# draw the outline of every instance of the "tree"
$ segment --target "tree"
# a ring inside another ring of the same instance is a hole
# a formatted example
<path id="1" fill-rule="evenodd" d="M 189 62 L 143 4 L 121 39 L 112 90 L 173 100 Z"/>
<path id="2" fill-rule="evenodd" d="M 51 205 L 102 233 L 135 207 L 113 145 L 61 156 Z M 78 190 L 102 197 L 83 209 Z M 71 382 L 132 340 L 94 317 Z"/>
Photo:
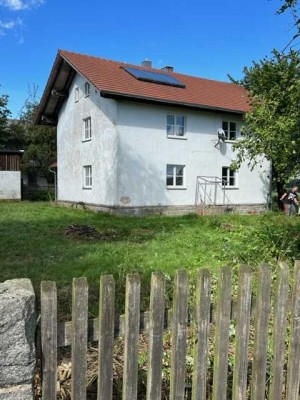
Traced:
<path id="1" fill-rule="evenodd" d="M 259 62 L 254 62 L 251 68 L 244 67 L 244 78 L 239 83 L 247 89 L 251 100 L 251 110 L 245 115 L 242 139 L 232 147 L 238 156 L 231 166 L 238 168 L 244 160 L 248 160 L 249 166 L 253 167 L 258 164 L 265 158 L 272 163 L 272 175 L 277 187 L 278 196 L 282 193 L 285 182 L 300 174 L 300 61 L 298 52 L 291 51 L 285 56 L 274 50 L 271 58 L 265 58 Z"/>
<path id="2" fill-rule="evenodd" d="M 20 120 L 19 124 L 23 127 L 25 140 L 25 150 L 22 162 L 22 170 L 32 176 L 36 176 L 38 175 L 46 177 L 47 181 L 50 182 L 53 180 L 53 174 L 50 174 L 49 167 L 56 159 L 56 129 L 48 126 L 40 126 L 34 125 L 34 117 L 38 107 L 38 103 L 36 96 L 37 87 L 34 86 L 31 91 L 29 87 L 29 97 L 26 101 L 20 115 Z"/>
<path id="3" fill-rule="evenodd" d="M 1 95 L 0 98 L 0 149 L 5 147 L 6 142 L 8 133 L 8 118 L 11 114 L 11 113 L 7 107 L 8 103 L 8 96 L 6 95 Z"/>
<path id="4" fill-rule="evenodd" d="M 300 36 L 300 17 L 299 4 L 299 0 L 282 0 L 280 1 L 284 4 L 278 9 L 277 14 L 281 14 L 288 11 L 292 14 L 294 21 L 294 26 L 296 30 L 296 33 L 294 34 L 289 42 L 283 50 L 282 52 L 284 53 L 284 51 L 292 45 Z"/>

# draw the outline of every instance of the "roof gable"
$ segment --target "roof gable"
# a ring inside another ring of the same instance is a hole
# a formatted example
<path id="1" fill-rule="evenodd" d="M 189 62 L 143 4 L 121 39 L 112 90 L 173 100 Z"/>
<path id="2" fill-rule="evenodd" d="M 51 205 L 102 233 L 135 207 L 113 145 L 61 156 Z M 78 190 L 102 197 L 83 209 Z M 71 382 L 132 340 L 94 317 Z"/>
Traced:
<path id="1" fill-rule="evenodd" d="M 60 50 L 56 58 L 43 95 L 41 101 L 36 121 L 40 123 L 44 114 L 49 119 L 57 117 L 60 108 L 64 100 L 63 96 L 67 92 L 76 72 L 83 76 L 98 89 L 103 97 L 120 97 L 139 100 L 180 105 L 190 107 L 214 110 L 242 114 L 249 110 L 249 100 L 245 89 L 235 84 L 200 78 L 172 72 L 143 67 L 67 51 Z M 165 76 L 167 80 L 176 80 L 182 83 L 182 87 L 137 79 L 125 69 L 133 68 L 137 71 L 144 71 Z"/>

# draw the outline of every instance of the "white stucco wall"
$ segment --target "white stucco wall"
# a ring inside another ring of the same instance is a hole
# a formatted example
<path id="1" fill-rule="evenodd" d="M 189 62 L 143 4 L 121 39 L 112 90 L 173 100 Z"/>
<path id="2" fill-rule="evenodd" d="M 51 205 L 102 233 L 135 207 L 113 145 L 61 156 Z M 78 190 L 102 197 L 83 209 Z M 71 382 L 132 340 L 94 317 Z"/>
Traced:
<path id="1" fill-rule="evenodd" d="M 58 193 L 58 200 L 65 201 L 110 205 L 116 203 L 116 162 L 117 140 L 115 124 L 117 105 L 115 101 L 101 98 L 99 93 L 91 84 L 90 96 L 85 97 L 84 88 L 86 80 L 77 74 L 70 88 L 69 95 L 60 112 L 57 130 Z M 83 167 L 87 165 L 92 165 L 92 189 L 83 189 Z M 83 119 L 91 116 L 92 132 L 92 139 L 87 141 L 83 141 L 84 129 Z M 79 101 L 75 102 L 75 87 L 79 87 Z"/>
<path id="2" fill-rule="evenodd" d="M 217 130 L 222 127 L 222 120 L 236 121 L 238 130 L 242 122 L 241 117 L 218 113 L 199 111 L 125 101 L 118 101 L 102 98 L 99 92 L 91 85 L 90 96 L 85 97 L 84 90 L 85 79 L 77 74 L 70 88 L 69 95 L 60 112 L 58 127 L 58 201 L 83 202 L 97 205 L 137 207 L 141 206 L 178 205 L 194 205 L 197 186 L 197 176 L 209 176 L 222 177 L 222 167 L 229 167 L 233 156 L 231 143 L 222 143 L 216 147 L 217 139 Z M 267 174 L 268 166 L 266 162 L 261 168 L 251 172 L 246 165 L 242 166 L 237 175 L 237 187 L 225 189 L 225 204 L 266 204 L 269 185 Z M 178 114 L 186 116 L 186 135 L 184 139 L 166 137 L 166 114 Z M 185 189 L 167 189 L 166 184 L 166 164 L 185 165 Z M 92 165 L 93 188 L 83 189 L 83 169 L 84 165 Z M 88 141 L 83 141 L 84 127 L 83 119 L 91 116 L 92 126 L 92 138 Z M 216 204 L 223 204 L 224 194 L 219 188 L 216 194 Z M 211 191 L 211 198 L 215 197 L 215 186 L 206 189 Z M 75 90 L 79 87 L 79 102 L 75 101 Z"/>
<path id="3" fill-rule="evenodd" d="M 222 120 L 236 121 L 239 130 L 242 118 L 208 112 L 192 111 L 159 106 L 153 106 L 129 102 L 120 102 L 118 108 L 118 142 L 119 146 L 118 169 L 118 197 L 119 205 L 124 205 L 123 198 L 129 206 L 170 205 L 194 205 L 195 201 L 197 176 L 211 176 L 222 177 L 222 166 L 230 166 L 233 155 L 231 143 L 225 143 L 215 147 L 217 140 L 217 131 L 222 125 Z M 237 188 L 230 188 L 225 190 L 225 204 L 259 204 L 266 203 L 269 184 L 265 171 L 267 167 L 267 162 L 262 169 L 251 172 L 246 165 L 242 166 L 237 175 Z M 166 114 L 180 114 L 186 116 L 186 139 L 168 138 L 166 134 Z M 185 165 L 185 176 L 186 184 L 184 189 L 167 189 L 166 184 L 166 164 Z M 217 204 L 223 204 L 223 190 L 217 190 Z M 215 186 L 211 185 L 207 190 L 215 191 Z"/>
<path id="4" fill-rule="evenodd" d="M 0 171 L 0 199 L 7 199 L 20 200 L 21 198 L 21 172 L 19 171 Z"/>

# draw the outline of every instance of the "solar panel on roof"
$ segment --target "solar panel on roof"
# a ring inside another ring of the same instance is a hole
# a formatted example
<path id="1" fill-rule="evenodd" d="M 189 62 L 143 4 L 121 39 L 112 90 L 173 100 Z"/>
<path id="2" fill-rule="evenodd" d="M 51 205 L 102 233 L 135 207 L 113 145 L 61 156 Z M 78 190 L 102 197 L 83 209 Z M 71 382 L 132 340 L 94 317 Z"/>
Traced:
<path id="1" fill-rule="evenodd" d="M 185 85 L 180 81 L 176 78 L 170 75 L 161 73 L 143 70 L 138 69 L 130 67 L 124 67 L 124 68 L 128 73 L 136 78 L 136 79 L 144 81 L 173 86 L 184 88 L 185 88 Z"/>

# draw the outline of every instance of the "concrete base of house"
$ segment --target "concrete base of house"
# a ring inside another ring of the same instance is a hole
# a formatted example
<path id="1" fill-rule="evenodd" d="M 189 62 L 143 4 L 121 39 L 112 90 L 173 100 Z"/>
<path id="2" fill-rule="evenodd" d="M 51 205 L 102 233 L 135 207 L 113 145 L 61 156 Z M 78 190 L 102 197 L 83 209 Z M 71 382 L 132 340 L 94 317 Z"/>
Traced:
<path id="1" fill-rule="evenodd" d="M 104 212 L 119 215 L 139 216 L 154 215 L 185 215 L 189 214 L 208 215 L 212 215 L 228 213 L 253 214 L 262 214 L 268 210 L 267 204 L 240 204 L 227 206 L 225 205 L 198 206 L 193 205 L 171 206 L 142 206 L 138 207 L 110 206 L 100 205 L 80 202 L 58 201 L 61 205 L 74 208 L 87 209 L 97 212 Z"/>

